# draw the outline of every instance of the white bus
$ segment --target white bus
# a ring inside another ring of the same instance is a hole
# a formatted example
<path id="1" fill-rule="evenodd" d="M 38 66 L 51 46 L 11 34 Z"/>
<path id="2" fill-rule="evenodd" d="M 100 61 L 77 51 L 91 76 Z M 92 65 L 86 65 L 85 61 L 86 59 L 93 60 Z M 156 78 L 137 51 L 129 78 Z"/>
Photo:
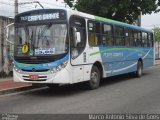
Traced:
<path id="1" fill-rule="evenodd" d="M 154 61 L 153 38 L 153 34 L 151 31 L 135 26 L 116 21 L 115 21 L 84 13 L 67 9 L 44 9 L 40 10 L 29 11 L 19 14 L 15 17 L 15 21 L 14 26 L 15 26 L 14 57 L 14 70 L 13 68 L 14 81 L 20 82 L 35 83 L 47 84 L 49 86 L 53 85 L 66 84 L 72 84 L 86 81 L 89 88 L 92 89 L 96 89 L 99 85 L 101 78 L 103 78 L 132 72 L 136 73 L 139 78 L 142 75 L 143 69 L 152 66 Z"/>

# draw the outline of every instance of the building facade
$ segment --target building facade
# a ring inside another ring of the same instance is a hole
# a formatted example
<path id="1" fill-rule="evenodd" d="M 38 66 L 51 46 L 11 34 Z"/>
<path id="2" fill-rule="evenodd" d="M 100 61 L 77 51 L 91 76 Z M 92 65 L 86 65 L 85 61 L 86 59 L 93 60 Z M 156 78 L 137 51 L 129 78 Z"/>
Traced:
<path id="1" fill-rule="evenodd" d="M 6 26 L 11 23 L 13 23 L 13 19 L 2 16 L 0 16 L 0 77 L 4 75 L 4 74 L 8 75 L 10 72 L 11 70 L 12 72 L 12 67 L 13 65 L 12 66 L 13 50 L 13 45 L 9 44 L 6 40 Z"/>
<path id="2" fill-rule="evenodd" d="M 156 60 L 160 59 L 160 41 L 156 41 L 158 42 L 155 42 L 155 56 Z"/>

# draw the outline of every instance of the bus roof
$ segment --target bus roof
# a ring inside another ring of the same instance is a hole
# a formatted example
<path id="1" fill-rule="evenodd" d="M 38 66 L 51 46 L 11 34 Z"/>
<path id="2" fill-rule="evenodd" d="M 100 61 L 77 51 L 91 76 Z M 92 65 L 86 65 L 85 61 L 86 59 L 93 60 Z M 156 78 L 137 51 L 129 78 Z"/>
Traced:
<path id="1" fill-rule="evenodd" d="M 68 12 L 71 12 L 76 15 L 80 15 L 84 17 L 91 18 L 89 19 L 94 19 L 98 21 L 110 23 L 115 25 L 119 25 L 125 27 L 127 27 L 133 29 L 140 30 L 148 32 L 152 32 L 152 30 L 150 30 L 137 26 L 125 23 L 117 21 L 110 19 L 105 18 L 93 15 L 81 12 L 72 10 L 71 9 L 67 9 Z"/>
<path id="2" fill-rule="evenodd" d="M 82 16 L 83 17 L 99 21 L 104 22 L 111 23 L 109 24 L 117 25 L 133 29 L 140 30 L 148 32 L 152 32 L 152 30 L 150 30 L 137 26 L 121 22 L 110 19 L 105 18 L 89 14 L 73 10 L 65 8 L 57 8 L 53 9 L 41 9 L 33 10 L 18 14 L 17 16 L 19 16 L 29 12 L 39 11 L 48 10 L 64 10 L 68 12 L 72 15 Z"/>

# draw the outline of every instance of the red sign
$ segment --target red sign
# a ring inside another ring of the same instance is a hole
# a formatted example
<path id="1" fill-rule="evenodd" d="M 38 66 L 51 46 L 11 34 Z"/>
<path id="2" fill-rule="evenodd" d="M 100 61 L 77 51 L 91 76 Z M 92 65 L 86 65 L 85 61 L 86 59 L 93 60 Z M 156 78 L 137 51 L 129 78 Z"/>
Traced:
<path id="1" fill-rule="evenodd" d="M 38 80 L 39 76 L 38 78 L 38 75 L 29 75 L 30 80 Z"/>

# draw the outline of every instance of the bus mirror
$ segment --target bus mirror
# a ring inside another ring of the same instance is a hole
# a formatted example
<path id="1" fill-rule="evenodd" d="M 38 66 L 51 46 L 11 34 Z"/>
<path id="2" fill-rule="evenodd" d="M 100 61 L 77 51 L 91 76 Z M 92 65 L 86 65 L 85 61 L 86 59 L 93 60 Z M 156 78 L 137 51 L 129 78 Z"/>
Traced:
<path id="1" fill-rule="evenodd" d="M 14 43 L 14 23 L 12 23 L 6 26 L 6 41 L 13 45 Z"/>
<path id="2" fill-rule="evenodd" d="M 74 46 L 75 47 L 77 47 L 77 44 L 81 42 L 81 36 L 80 32 L 77 32 L 77 28 L 73 27 L 72 27 L 71 31 L 72 29 L 72 35 Z"/>
<path id="3" fill-rule="evenodd" d="M 76 32 L 76 47 L 77 45 L 77 44 L 81 42 L 81 37 L 80 32 Z"/>

